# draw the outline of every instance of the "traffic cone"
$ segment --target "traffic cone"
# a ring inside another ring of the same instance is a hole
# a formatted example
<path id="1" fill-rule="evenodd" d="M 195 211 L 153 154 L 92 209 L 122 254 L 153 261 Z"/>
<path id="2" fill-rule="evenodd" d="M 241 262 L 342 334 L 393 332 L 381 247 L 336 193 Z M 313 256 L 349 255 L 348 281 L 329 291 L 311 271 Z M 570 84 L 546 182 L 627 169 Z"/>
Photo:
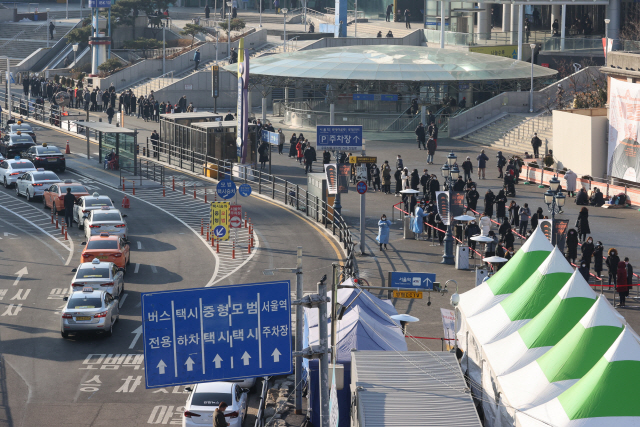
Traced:
<path id="1" fill-rule="evenodd" d="M 66 147 L 65 154 L 71 154 L 70 149 L 69 140 L 67 140 L 66 143 Z"/>

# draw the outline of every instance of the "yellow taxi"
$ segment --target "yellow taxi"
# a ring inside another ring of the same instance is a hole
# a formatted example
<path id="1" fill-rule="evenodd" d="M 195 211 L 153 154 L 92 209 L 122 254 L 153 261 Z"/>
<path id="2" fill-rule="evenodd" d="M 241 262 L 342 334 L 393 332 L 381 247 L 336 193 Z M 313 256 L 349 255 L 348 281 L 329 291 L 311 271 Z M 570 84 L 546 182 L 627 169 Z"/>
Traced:
<path id="1" fill-rule="evenodd" d="M 102 262 L 113 262 L 118 268 L 122 268 L 126 273 L 126 269 L 130 262 L 130 244 L 128 240 L 116 235 L 111 235 L 107 232 L 103 232 L 98 235 L 91 236 L 87 242 L 81 242 L 85 247 L 81 255 L 81 263 L 85 263 L 90 262 L 96 258 Z"/>

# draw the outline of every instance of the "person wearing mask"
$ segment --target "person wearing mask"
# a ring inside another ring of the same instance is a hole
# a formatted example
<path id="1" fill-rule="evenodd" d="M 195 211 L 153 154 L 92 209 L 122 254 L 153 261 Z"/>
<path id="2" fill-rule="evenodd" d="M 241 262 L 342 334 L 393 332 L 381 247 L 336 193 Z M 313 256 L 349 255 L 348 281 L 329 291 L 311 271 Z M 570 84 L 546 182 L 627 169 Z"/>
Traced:
<path id="1" fill-rule="evenodd" d="M 603 243 L 600 241 L 596 242 L 593 254 L 594 268 L 595 273 L 598 277 L 602 277 L 603 263 L 603 251 L 604 253 Z"/>
<path id="2" fill-rule="evenodd" d="M 282 129 L 278 129 L 278 135 L 279 139 L 278 148 L 278 154 L 281 155 L 283 154 L 283 150 L 285 142 L 286 139 L 284 134 L 282 131 Z"/>
<path id="3" fill-rule="evenodd" d="M 371 168 L 371 174 L 373 185 L 373 192 L 380 191 L 381 191 L 381 175 L 380 170 L 376 164 L 373 164 Z"/>
<path id="4" fill-rule="evenodd" d="M 507 162 L 507 159 L 503 156 L 502 151 L 498 151 L 497 158 L 497 167 L 499 171 L 499 175 L 498 178 L 504 178 L 503 169 Z"/>
<path id="5" fill-rule="evenodd" d="M 317 160 L 316 156 L 316 152 L 314 148 L 309 144 L 308 145 L 304 153 L 305 163 L 305 174 L 314 172 L 312 170 L 312 166 L 313 162 Z"/>
<path id="6" fill-rule="evenodd" d="M 587 269 L 590 269 L 591 260 L 594 254 L 595 248 L 593 241 L 594 240 L 590 237 L 582 244 L 581 248 L 583 263 L 584 261 L 587 265 Z"/>
<path id="7" fill-rule="evenodd" d="M 414 234 L 416 240 L 421 240 L 420 237 L 424 230 L 424 218 L 428 215 L 423 211 L 423 206 L 422 202 L 419 206 L 418 204 L 413 211 L 409 210 L 409 212 L 414 212 L 411 214 L 410 227 L 411 225 L 411 230 Z M 410 195 L 415 199 L 414 194 Z"/>
<path id="8" fill-rule="evenodd" d="M 578 269 L 578 270 L 588 284 L 589 282 L 589 266 L 585 259 L 583 258 L 580 262 Z"/>
<path id="9" fill-rule="evenodd" d="M 470 159 L 470 157 L 467 157 L 465 161 L 462 164 L 462 166 L 464 178 L 463 178 L 465 182 L 471 180 L 471 175 L 473 172 L 473 168 L 472 163 Z"/>
<path id="10" fill-rule="evenodd" d="M 465 236 L 467 239 L 467 243 L 470 248 L 470 258 L 474 258 L 474 254 L 475 254 L 474 250 L 476 249 L 476 241 L 471 239 L 473 236 L 480 235 L 481 231 L 475 220 L 471 220 L 465 231 Z"/>
<path id="11" fill-rule="evenodd" d="M 617 270 L 618 264 L 620 260 L 617 249 L 611 247 L 608 252 L 608 256 L 606 259 L 605 263 L 608 268 L 608 285 L 611 286 L 612 280 L 615 287 L 617 280 Z"/>
<path id="12" fill-rule="evenodd" d="M 402 172 L 402 178 L 401 176 L 402 182 L 402 190 L 406 190 L 410 189 L 410 180 L 408 168 L 404 168 Z"/>
<path id="13" fill-rule="evenodd" d="M 510 225 L 507 219 L 504 219 L 503 223 L 500 226 L 498 230 L 499 235 L 501 240 L 504 240 L 506 235 L 507 231 L 511 229 Z"/>
<path id="14" fill-rule="evenodd" d="M 531 218 L 531 229 L 533 232 L 537 228 L 539 220 L 543 219 L 544 217 L 543 211 L 541 207 L 539 207 L 536 212 Z"/>
<path id="15" fill-rule="evenodd" d="M 385 161 L 382 167 L 382 190 L 386 195 L 391 194 L 390 187 L 391 189 L 391 168 L 387 161 Z"/>
<path id="16" fill-rule="evenodd" d="M 299 139 L 296 145 L 296 156 L 299 163 L 300 164 L 302 164 L 303 157 L 304 151 L 303 140 L 301 140 Z"/>
<path id="17" fill-rule="evenodd" d="M 73 220 L 73 211 L 76 198 L 71 192 L 71 188 L 67 186 L 67 191 L 65 195 L 63 200 L 65 211 L 65 224 L 67 225 L 67 229 L 71 228 Z"/>
<path id="18" fill-rule="evenodd" d="M 505 254 L 505 259 L 509 260 L 514 257 L 515 252 L 513 248 L 514 247 L 508 247 L 508 248 Z"/>
<path id="19" fill-rule="evenodd" d="M 454 182 L 453 187 L 453 191 L 458 191 L 462 192 L 465 190 L 465 186 L 466 186 L 462 176 L 459 175 L 457 180 Z"/>
<path id="20" fill-rule="evenodd" d="M 495 198 L 495 205 L 496 217 L 498 221 L 506 219 L 506 208 L 507 198 L 503 189 L 500 189 L 498 194 Z"/>
<path id="21" fill-rule="evenodd" d="M 477 156 L 478 166 L 478 179 L 485 179 L 486 163 L 489 159 L 486 154 L 484 150 L 481 150 L 481 153 Z"/>
<path id="22" fill-rule="evenodd" d="M 403 161 L 400 155 L 397 155 L 396 164 L 396 169 L 404 169 Z"/>
<path id="23" fill-rule="evenodd" d="M 395 197 L 399 197 L 401 193 L 400 193 L 402 189 L 402 169 L 397 169 L 394 174 L 395 184 Z"/>
<path id="24" fill-rule="evenodd" d="M 414 169 L 411 174 L 410 179 L 410 188 L 417 191 L 420 184 L 420 177 L 417 169 Z"/>
<path id="25" fill-rule="evenodd" d="M 567 233 L 566 242 L 567 248 L 567 252 L 566 257 L 569 262 L 575 263 L 577 256 L 578 238 L 578 234 L 576 230 L 572 228 Z"/>
<path id="26" fill-rule="evenodd" d="M 627 280 L 627 272 L 626 265 L 624 261 L 619 261 L 617 267 L 615 274 L 617 275 L 617 281 L 615 289 L 617 291 L 620 298 L 620 303 L 615 306 L 617 307 L 625 307 L 625 299 L 629 294 L 629 290 L 630 286 Z"/>
<path id="27" fill-rule="evenodd" d="M 291 136 L 290 140 L 289 157 L 290 158 L 296 158 L 296 153 L 297 137 L 295 133 Z M 329 161 L 330 159 L 330 152 L 329 154 Z M 324 153 L 327 153 L 326 149 Z"/>
<path id="28" fill-rule="evenodd" d="M 416 137 L 419 149 L 420 151 L 423 148 L 427 149 L 426 148 L 426 131 L 424 126 L 422 122 L 421 122 L 415 130 Z"/>
<path id="29" fill-rule="evenodd" d="M 584 207 L 580 211 L 578 217 L 576 221 L 576 226 L 578 230 L 580 241 L 585 242 L 587 234 L 591 234 L 590 229 L 588 215 L 588 208 Z"/>
<path id="30" fill-rule="evenodd" d="M 508 212 L 509 210 L 509 221 L 510 225 L 514 228 L 518 228 L 519 226 L 519 211 L 520 207 L 519 206 L 516 202 L 512 200 L 509 205 Z"/>
<path id="31" fill-rule="evenodd" d="M 423 169 L 423 174 L 420 178 L 420 185 L 422 186 L 423 192 L 423 197 L 427 197 L 428 184 L 430 179 L 430 177 L 427 169 Z"/>
<path id="32" fill-rule="evenodd" d="M 386 251 L 387 245 L 389 242 L 389 232 L 391 221 L 387 220 L 387 216 L 383 214 L 380 219 L 378 223 L 379 230 L 376 239 L 379 245 L 379 250 L 383 250 L 382 249 L 383 244 Z"/>
<path id="33" fill-rule="evenodd" d="M 485 195 L 484 200 L 484 214 L 490 219 L 493 215 L 493 209 L 496 197 L 495 196 L 491 189 L 488 189 Z"/>
<path id="34" fill-rule="evenodd" d="M 467 203 L 467 207 L 469 210 L 476 211 L 477 207 L 477 202 L 479 198 L 479 194 L 475 188 L 476 187 L 471 187 L 471 188 L 467 193 L 466 197 Z"/>
<path id="35" fill-rule="evenodd" d="M 434 201 L 435 203 L 436 197 L 436 192 L 441 190 L 440 189 L 440 185 L 436 175 L 432 173 L 431 178 L 429 182 L 429 186 L 430 200 Z"/>
<path id="36" fill-rule="evenodd" d="M 519 228 L 519 233 L 522 237 L 526 235 L 527 227 L 529 220 L 531 217 L 531 212 L 529 206 L 528 208 L 528 203 L 525 203 L 523 207 L 520 208 L 518 212 L 520 225 Z"/>

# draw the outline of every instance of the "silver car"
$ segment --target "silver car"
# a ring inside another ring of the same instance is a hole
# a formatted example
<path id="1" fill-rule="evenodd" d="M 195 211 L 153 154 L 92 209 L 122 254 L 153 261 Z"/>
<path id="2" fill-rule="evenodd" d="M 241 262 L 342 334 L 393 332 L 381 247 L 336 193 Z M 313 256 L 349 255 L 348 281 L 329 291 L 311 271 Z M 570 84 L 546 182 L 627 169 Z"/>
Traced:
<path id="1" fill-rule="evenodd" d="M 102 332 L 110 337 L 113 332 L 113 326 L 119 317 L 119 300 L 107 292 L 103 291 L 97 291 L 90 287 L 87 287 L 80 291 L 72 293 L 70 297 L 65 297 L 66 305 L 62 311 L 61 318 L 61 334 L 63 338 L 68 338 L 69 333 L 88 332 Z"/>
<path id="2" fill-rule="evenodd" d="M 119 210 L 108 207 L 102 207 L 104 208 L 92 210 L 90 212 L 83 214 L 84 220 L 84 228 L 87 241 L 94 235 L 100 235 L 101 232 L 107 232 L 111 235 L 117 235 L 125 239 L 128 234 L 128 228 L 124 219 L 128 215 L 123 215 Z"/>
<path id="3" fill-rule="evenodd" d="M 77 222 L 79 230 L 84 228 L 84 214 L 86 214 L 92 210 L 99 209 L 103 207 L 113 207 L 113 204 L 111 200 L 108 196 L 102 196 L 95 192 L 90 196 L 84 196 L 77 198 L 76 203 L 74 206 L 73 215 L 73 220 Z"/>
<path id="4" fill-rule="evenodd" d="M 14 159 L 7 159 L 0 161 L 0 179 L 6 189 L 15 184 L 19 176 L 22 176 L 25 172 L 36 171 L 36 169 L 32 162 L 28 160 L 21 159 L 18 157 Z"/>
<path id="5" fill-rule="evenodd" d="M 189 387 L 184 389 L 190 392 L 185 405 L 182 422 L 182 427 L 213 426 L 213 417 L 214 411 L 222 401 L 228 404 L 225 414 L 229 427 L 242 427 L 247 411 L 248 389 L 243 389 L 234 383 L 226 382 L 209 382 L 196 384 L 193 388 Z"/>
<path id="6" fill-rule="evenodd" d="M 50 171 L 46 171 L 42 168 L 38 168 L 36 172 L 27 172 L 18 178 L 15 185 L 16 196 L 25 195 L 27 201 L 31 201 L 36 197 L 42 197 L 44 190 L 49 188 L 51 184 L 62 182 L 60 179 L 55 173 Z"/>
<path id="7" fill-rule="evenodd" d="M 77 268 L 72 270 L 75 274 L 70 286 L 70 293 L 78 291 L 87 287 L 91 287 L 96 290 L 103 290 L 114 296 L 120 296 L 124 289 L 124 271 L 111 262 L 103 262 L 95 257 L 91 262 L 83 263 Z"/>

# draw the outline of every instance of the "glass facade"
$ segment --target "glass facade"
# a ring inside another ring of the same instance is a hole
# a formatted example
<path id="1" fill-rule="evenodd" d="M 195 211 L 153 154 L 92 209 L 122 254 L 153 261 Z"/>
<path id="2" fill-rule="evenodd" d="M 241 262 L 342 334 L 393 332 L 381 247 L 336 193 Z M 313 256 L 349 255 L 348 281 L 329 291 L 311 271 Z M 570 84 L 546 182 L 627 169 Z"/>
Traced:
<path id="1" fill-rule="evenodd" d="M 99 140 L 100 159 L 103 160 L 109 153 L 113 152 L 117 155 L 119 160 L 118 164 L 120 168 L 133 171 L 135 160 L 137 156 L 135 144 L 135 137 L 131 134 L 123 134 L 104 132 L 98 132 Z"/>

